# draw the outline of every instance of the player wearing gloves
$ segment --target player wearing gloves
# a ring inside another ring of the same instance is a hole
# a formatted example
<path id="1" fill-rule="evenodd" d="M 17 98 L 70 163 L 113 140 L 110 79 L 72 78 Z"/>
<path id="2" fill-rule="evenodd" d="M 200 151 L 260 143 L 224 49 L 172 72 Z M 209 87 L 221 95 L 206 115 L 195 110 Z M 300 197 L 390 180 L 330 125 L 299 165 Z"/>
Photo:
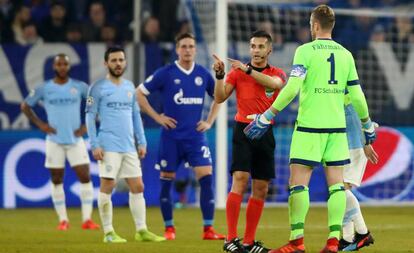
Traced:
<path id="1" fill-rule="evenodd" d="M 325 253 L 338 252 L 339 241 L 346 204 L 346 199 L 343 180 L 343 166 L 350 162 L 346 131 L 344 105 L 345 89 L 347 88 L 353 105 L 362 123 L 366 144 L 371 144 L 376 138 L 374 123 L 370 120 L 366 101 L 359 82 L 354 60 L 351 53 L 342 46 L 331 39 L 332 30 L 335 22 L 335 16 L 333 10 L 325 5 L 320 5 L 313 10 L 310 19 L 311 33 L 314 40 L 297 48 L 294 58 L 293 66 L 288 83 L 268 110 L 261 115 L 256 116 L 255 120 L 245 129 L 245 134 L 250 138 L 258 138 L 269 127 L 269 123 L 277 113 L 289 104 L 300 90 L 299 111 L 292 139 L 290 154 L 290 174 L 289 185 L 290 189 L 289 206 L 289 216 L 291 230 L 289 243 L 282 247 L 269 252 L 274 253 L 298 253 L 305 252 L 304 237 L 304 230 L 305 220 L 309 207 L 309 197 L 308 186 L 313 167 L 323 163 L 329 188 L 328 213 L 329 236 L 326 245 L 320 252 Z"/>

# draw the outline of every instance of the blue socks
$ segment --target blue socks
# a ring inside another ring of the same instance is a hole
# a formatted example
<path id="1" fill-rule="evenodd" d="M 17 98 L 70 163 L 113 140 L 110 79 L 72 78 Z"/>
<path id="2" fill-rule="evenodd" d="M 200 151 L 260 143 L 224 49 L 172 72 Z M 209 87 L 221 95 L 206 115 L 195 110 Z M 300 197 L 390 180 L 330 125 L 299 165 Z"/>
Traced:
<path id="1" fill-rule="evenodd" d="M 172 199 L 171 195 L 172 179 L 164 178 L 160 178 L 160 180 L 161 188 L 159 200 L 160 198 L 160 207 L 164 222 L 166 227 L 173 226 L 174 226 L 173 217 L 173 206 Z"/>
<path id="2" fill-rule="evenodd" d="M 213 224 L 214 214 L 215 203 L 214 202 L 214 195 L 212 187 L 212 175 L 207 175 L 199 179 L 200 189 L 201 187 L 200 194 L 200 205 L 202 212 L 204 225 L 205 227 L 214 225 Z"/>
<path id="3" fill-rule="evenodd" d="M 214 195 L 212 187 L 212 175 L 207 175 L 199 179 L 200 188 L 200 205 L 202 213 L 204 225 L 206 227 L 213 225 L 214 213 L 215 206 L 214 199 Z M 165 227 L 174 226 L 173 217 L 173 203 L 171 195 L 171 191 L 173 180 L 165 178 L 160 178 L 161 187 L 160 196 L 160 207 L 164 222 Z"/>

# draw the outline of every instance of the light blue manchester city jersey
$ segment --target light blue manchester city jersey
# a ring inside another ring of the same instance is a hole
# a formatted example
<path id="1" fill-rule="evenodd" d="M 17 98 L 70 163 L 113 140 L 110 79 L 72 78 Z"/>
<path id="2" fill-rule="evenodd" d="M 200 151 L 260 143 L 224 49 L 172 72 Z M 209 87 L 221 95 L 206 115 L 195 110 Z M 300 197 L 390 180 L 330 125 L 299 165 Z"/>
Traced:
<path id="1" fill-rule="evenodd" d="M 136 100 L 135 88 L 132 82 L 123 78 L 120 84 L 115 84 L 108 79 L 101 79 L 96 82 L 90 87 L 87 100 L 86 113 L 86 121 L 92 148 L 102 147 L 104 151 L 117 152 L 136 152 L 135 141 L 140 145 L 146 145 L 146 141 L 138 104 Z M 98 117 L 100 125 L 97 135 L 95 120 Z"/>
<path id="2" fill-rule="evenodd" d="M 69 79 L 67 83 L 63 84 L 57 84 L 52 79 L 46 81 L 37 87 L 26 97 L 25 102 L 31 107 L 35 106 L 38 102 L 42 102 L 46 111 L 48 124 L 56 130 L 56 134 L 51 134 L 47 135 L 47 139 L 58 144 L 74 144 L 80 139 L 74 135 L 75 130 L 79 128 L 81 124 L 81 101 L 86 98 L 88 87 L 86 83 L 73 79 Z"/>

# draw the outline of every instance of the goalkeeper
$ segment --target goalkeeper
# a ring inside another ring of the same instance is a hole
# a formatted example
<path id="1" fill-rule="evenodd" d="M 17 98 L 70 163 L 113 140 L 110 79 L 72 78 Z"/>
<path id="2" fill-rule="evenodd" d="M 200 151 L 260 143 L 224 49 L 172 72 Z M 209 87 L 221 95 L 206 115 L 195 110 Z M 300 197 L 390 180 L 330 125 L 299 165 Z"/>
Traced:
<path id="1" fill-rule="evenodd" d="M 327 253 L 338 252 L 339 240 L 346 204 L 346 199 L 343 180 L 343 166 L 350 163 L 346 131 L 344 105 L 345 89 L 347 88 L 353 105 L 361 121 L 365 136 L 365 145 L 371 144 L 376 138 L 374 123 L 370 120 L 366 101 L 359 82 L 354 60 L 351 53 L 339 44 L 332 40 L 332 32 L 335 22 L 335 15 L 332 9 L 326 5 L 320 5 L 312 11 L 310 19 L 310 26 L 313 41 L 298 47 L 295 53 L 292 69 L 288 83 L 268 110 L 260 115 L 256 115 L 255 120 L 245 128 L 245 134 L 251 139 L 260 138 L 266 130 L 274 116 L 291 102 L 300 90 L 299 107 L 297 121 L 292 138 L 290 154 L 290 177 L 289 181 L 290 195 L 289 200 L 290 240 L 288 244 L 269 252 L 274 253 L 305 252 L 304 237 L 304 225 L 310 202 L 309 197 L 308 186 L 313 167 L 323 163 L 329 188 L 328 211 L 329 234 L 327 242 L 321 253 Z"/>

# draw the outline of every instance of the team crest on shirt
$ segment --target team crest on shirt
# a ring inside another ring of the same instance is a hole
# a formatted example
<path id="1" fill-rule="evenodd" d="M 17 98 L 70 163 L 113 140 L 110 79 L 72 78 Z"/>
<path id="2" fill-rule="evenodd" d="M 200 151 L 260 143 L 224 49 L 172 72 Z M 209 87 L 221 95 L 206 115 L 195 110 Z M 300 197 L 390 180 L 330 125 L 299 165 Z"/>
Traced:
<path id="1" fill-rule="evenodd" d="M 152 81 L 153 77 L 153 75 L 151 75 L 147 77 L 145 81 L 147 83 L 151 81 Z"/>
<path id="2" fill-rule="evenodd" d="M 71 88 L 70 91 L 70 93 L 74 95 L 77 94 L 78 90 L 75 88 Z"/>
<path id="3" fill-rule="evenodd" d="M 271 98 L 274 94 L 274 90 L 272 89 L 267 89 L 266 87 L 265 92 L 265 94 L 267 98 Z"/>
<path id="4" fill-rule="evenodd" d="M 32 97 L 35 95 L 35 90 L 33 89 L 31 89 L 29 93 L 29 96 Z"/>
<path id="5" fill-rule="evenodd" d="M 109 172 L 112 170 L 112 166 L 110 165 L 106 165 L 105 168 L 106 171 Z"/>
<path id="6" fill-rule="evenodd" d="M 160 161 L 160 163 L 161 167 L 165 168 L 167 165 L 167 161 L 163 159 L 163 160 Z"/>
<path id="7" fill-rule="evenodd" d="M 132 92 L 128 91 L 127 94 L 128 98 L 132 98 Z"/>
<path id="8" fill-rule="evenodd" d="M 179 84 L 181 83 L 181 80 L 179 79 L 174 79 L 174 83 L 178 85 Z"/>
<path id="9" fill-rule="evenodd" d="M 94 104 L 94 100 L 92 96 L 88 96 L 86 101 L 87 105 L 91 106 L 92 105 Z"/>
<path id="10" fill-rule="evenodd" d="M 203 83 L 203 79 L 199 76 L 197 76 L 194 81 L 197 86 L 201 86 Z"/>

